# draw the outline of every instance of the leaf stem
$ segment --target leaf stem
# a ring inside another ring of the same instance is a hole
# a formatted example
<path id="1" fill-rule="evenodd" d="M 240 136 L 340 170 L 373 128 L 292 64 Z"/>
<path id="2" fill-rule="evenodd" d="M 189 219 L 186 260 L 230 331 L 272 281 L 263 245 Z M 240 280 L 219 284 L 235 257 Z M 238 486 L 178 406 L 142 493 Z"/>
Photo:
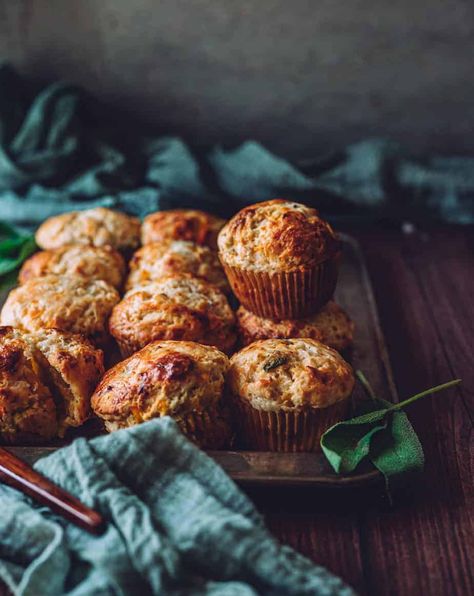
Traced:
<path id="1" fill-rule="evenodd" d="M 443 390 L 460 384 L 462 379 L 456 379 L 436 386 L 418 393 L 407 399 L 403 401 L 393 405 L 388 408 L 388 410 L 393 411 L 402 409 L 412 403 L 423 397 Z"/>
<path id="2" fill-rule="evenodd" d="M 376 402 L 377 398 L 373 390 L 373 389 L 365 375 L 361 370 L 357 370 L 356 375 L 363 387 L 365 391 L 370 398 Z"/>

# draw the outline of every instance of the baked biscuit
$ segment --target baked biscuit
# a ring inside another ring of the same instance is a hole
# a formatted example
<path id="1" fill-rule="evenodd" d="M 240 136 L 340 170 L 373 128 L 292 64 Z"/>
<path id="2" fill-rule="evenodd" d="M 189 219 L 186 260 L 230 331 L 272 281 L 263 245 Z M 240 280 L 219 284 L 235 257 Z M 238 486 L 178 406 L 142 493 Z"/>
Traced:
<path id="1" fill-rule="evenodd" d="M 55 249 L 38 252 L 25 261 L 19 273 L 19 283 L 22 284 L 33 278 L 49 275 L 79 275 L 91 280 L 103 280 L 119 290 L 123 283 L 126 269 L 125 262 L 121 254 L 109 246 L 98 247 L 81 245 L 70 245 Z"/>
<path id="2" fill-rule="evenodd" d="M 206 246 L 202 246 L 193 242 L 183 241 L 173 241 L 169 242 L 147 244 L 136 252 L 130 262 L 130 271 L 126 285 L 126 290 L 155 281 L 171 274 L 189 274 L 202 279 L 217 286 L 222 292 L 229 293 L 230 289 L 227 280 L 216 253 Z"/>
<path id="3" fill-rule="evenodd" d="M 230 399 L 240 422 L 245 445 L 250 448 L 283 451 L 312 451 L 318 449 L 321 434 L 345 415 L 355 380 L 351 367 L 336 351 L 314 340 L 313 339 L 272 339 L 255 342 L 232 356 L 227 379 Z"/>
<path id="4" fill-rule="evenodd" d="M 81 211 L 73 211 L 54 216 L 46 220 L 38 229 L 35 236 L 37 245 L 43 249 L 55 249 L 66 245 L 77 244 L 99 246 L 108 245 L 120 251 L 125 252 L 136 249 L 139 245 L 140 233 L 140 219 L 106 208 L 98 207 Z"/>
<path id="5" fill-rule="evenodd" d="M 158 242 L 165 242 L 175 240 L 182 240 L 189 241 L 215 249 L 217 246 L 217 237 L 220 230 L 226 221 L 203 211 L 195 210 L 178 209 L 172 210 L 155 212 L 145 217 L 142 225 L 141 240 L 143 245 Z"/>
<path id="6" fill-rule="evenodd" d="M 36 347 L 44 358 L 43 365 L 48 385 L 52 390 L 55 399 L 60 433 L 64 428 L 72 426 L 80 426 L 90 416 L 90 398 L 94 390 L 104 373 L 103 351 L 96 347 L 82 335 L 51 329 L 45 329 L 29 334 L 28 339 L 33 342 Z"/>
<path id="7" fill-rule="evenodd" d="M 160 341 L 152 343 L 108 371 L 96 389 L 91 401 L 94 412 L 103 420 L 108 431 L 126 428 L 157 417 L 172 416 L 187 436 L 205 448 L 223 448 L 229 441 L 231 433 L 221 403 L 226 373 L 229 363 L 228 358 L 216 348 L 192 342 L 178 341 Z"/>
<path id="8" fill-rule="evenodd" d="M 340 244 L 330 225 L 319 217 L 316 210 L 291 201 L 278 199 L 249 206 L 237 213 L 222 229 L 218 237 L 219 255 L 234 293 L 245 308 L 262 317 L 277 320 L 302 318 L 315 313 L 332 297 L 337 279 Z"/>
<path id="9" fill-rule="evenodd" d="M 354 324 L 344 310 L 334 302 L 330 301 L 316 314 L 304 319 L 276 321 L 260 317 L 242 307 L 237 310 L 236 314 L 239 337 L 241 345 L 245 346 L 258 340 L 277 338 L 307 338 L 314 339 L 340 352 L 345 350 L 353 344 Z"/>
<path id="10" fill-rule="evenodd" d="M 24 330 L 35 331 L 51 328 L 82 334 L 101 347 L 109 346 L 108 319 L 113 307 L 119 302 L 120 297 L 116 289 L 103 280 L 90 280 L 77 276 L 49 276 L 33 278 L 10 292 L 0 314 L 0 324 L 13 326 Z"/>
<path id="11" fill-rule="evenodd" d="M 189 275 L 175 275 L 162 278 L 153 283 L 133 289 L 126 293 L 121 302 L 114 307 L 109 324 L 110 332 L 117 342 L 124 358 L 155 340 L 187 340 L 215 346 L 226 353 L 230 352 L 235 343 L 236 337 L 234 328 L 235 318 L 224 294 L 214 285 Z"/>
<path id="12" fill-rule="evenodd" d="M 58 436 L 63 436 L 68 427 L 81 425 L 90 415 L 90 396 L 104 372 L 102 352 L 94 348 L 92 344 L 80 336 L 51 329 L 32 333 L 27 333 L 11 327 L 0 327 L 0 442 L 9 443 L 35 443 Z"/>

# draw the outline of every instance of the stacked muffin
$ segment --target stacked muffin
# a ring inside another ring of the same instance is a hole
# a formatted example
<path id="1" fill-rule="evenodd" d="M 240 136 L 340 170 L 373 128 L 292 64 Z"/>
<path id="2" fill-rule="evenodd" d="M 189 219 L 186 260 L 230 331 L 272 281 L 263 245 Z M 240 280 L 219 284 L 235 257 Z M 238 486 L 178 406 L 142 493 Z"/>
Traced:
<path id="1" fill-rule="evenodd" d="M 228 380 L 229 392 L 236 416 L 240 420 L 241 434 L 247 447 L 262 449 L 290 451 L 309 451 L 317 449 L 322 432 L 345 414 L 354 383 L 351 367 L 330 345 L 340 350 L 347 348 L 352 340 L 353 326 L 345 312 L 331 300 L 336 286 L 341 245 L 329 224 L 320 218 L 316 210 L 294 202 L 283 200 L 272 200 L 247 207 L 235 215 L 222 229 L 218 238 L 219 256 L 233 290 L 241 304 L 237 316 L 241 342 L 247 347 L 231 358 Z"/>

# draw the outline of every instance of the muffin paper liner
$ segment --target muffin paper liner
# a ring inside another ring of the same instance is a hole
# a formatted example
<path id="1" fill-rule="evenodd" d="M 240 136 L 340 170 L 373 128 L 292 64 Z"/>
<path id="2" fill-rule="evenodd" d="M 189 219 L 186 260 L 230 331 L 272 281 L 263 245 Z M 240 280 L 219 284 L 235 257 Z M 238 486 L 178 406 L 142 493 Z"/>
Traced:
<path id="1" fill-rule="evenodd" d="M 245 401 L 234 397 L 233 402 L 235 407 L 240 429 L 239 438 L 243 446 L 248 449 L 260 451 L 295 452 L 313 452 L 320 449 L 320 439 L 323 433 L 331 426 L 342 420 L 347 414 L 349 406 L 349 400 L 344 400 L 325 408 L 312 408 L 289 411 L 269 411 L 257 410 Z"/>
<path id="2" fill-rule="evenodd" d="M 340 252 L 334 256 L 320 263 L 311 269 L 288 272 L 278 272 L 272 273 L 251 271 L 229 265 L 223 262 L 223 266 L 233 291 L 242 305 L 259 316 L 275 320 L 304 318 L 315 313 L 332 298 L 336 286 L 339 268 Z"/>
<path id="3" fill-rule="evenodd" d="M 202 448 L 219 450 L 227 448 L 232 443 L 233 433 L 224 413 L 214 407 L 200 412 L 191 412 L 182 417 L 176 419 L 181 431 L 191 440 Z"/>

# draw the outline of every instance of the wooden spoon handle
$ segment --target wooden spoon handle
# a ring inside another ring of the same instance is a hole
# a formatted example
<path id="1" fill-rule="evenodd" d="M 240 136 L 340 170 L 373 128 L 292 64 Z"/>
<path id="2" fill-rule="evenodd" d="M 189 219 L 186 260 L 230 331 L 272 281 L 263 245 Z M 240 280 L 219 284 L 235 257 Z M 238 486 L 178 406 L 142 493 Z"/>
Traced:
<path id="1" fill-rule="evenodd" d="M 29 465 L 5 449 L 0 447 L 0 480 L 34 499 L 39 503 L 47 506 L 52 510 L 88 532 L 95 534 L 100 534 L 104 528 L 103 520 L 99 513 L 85 506 L 76 498 L 59 487 L 37 472 Z"/>

